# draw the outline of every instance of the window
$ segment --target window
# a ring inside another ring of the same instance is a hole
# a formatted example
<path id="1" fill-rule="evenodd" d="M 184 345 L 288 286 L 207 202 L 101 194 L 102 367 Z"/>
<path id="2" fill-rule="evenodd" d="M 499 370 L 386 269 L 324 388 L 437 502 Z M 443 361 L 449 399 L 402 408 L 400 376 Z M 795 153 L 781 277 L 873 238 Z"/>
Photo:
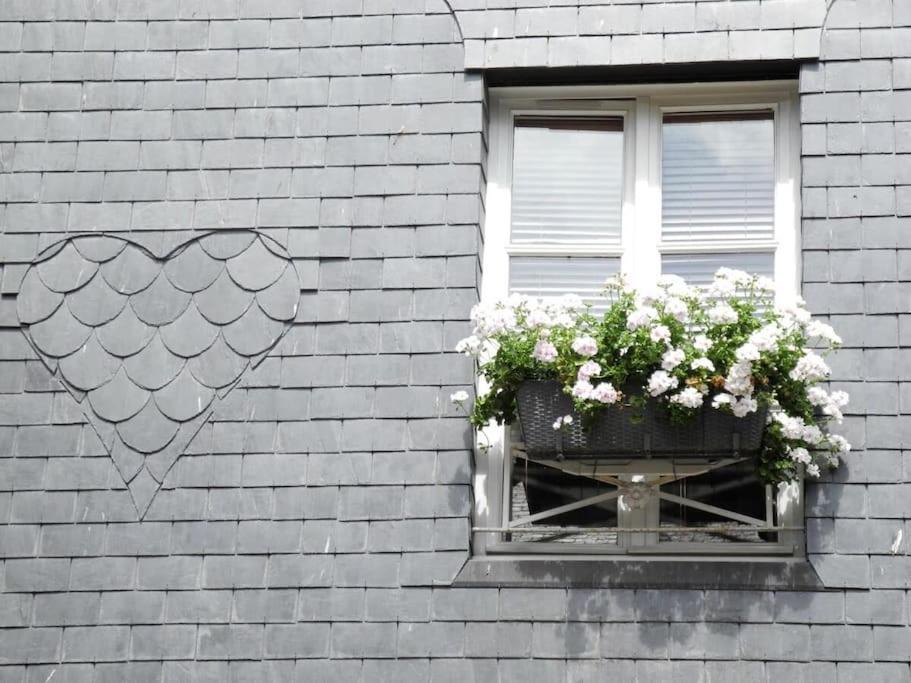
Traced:
<path id="1" fill-rule="evenodd" d="M 603 281 L 618 271 L 636 286 L 648 286 L 662 273 L 677 274 L 694 284 L 706 283 L 721 265 L 774 277 L 777 299 L 784 304 L 797 295 L 799 275 L 797 176 L 799 163 L 796 87 L 791 81 L 754 84 L 729 84 L 492 89 L 491 95 L 490 156 L 482 297 L 493 301 L 515 291 L 541 297 L 575 292 L 599 307 Z M 524 455 L 519 431 L 498 429 L 484 435 L 491 447 L 478 461 L 476 479 L 475 550 L 482 553 L 678 555 L 682 553 L 788 555 L 802 552 L 800 485 L 777 492 L 759 482 L 749 463 L 736 459 L 677 462 L 653 460 L 543 461 Z"/>

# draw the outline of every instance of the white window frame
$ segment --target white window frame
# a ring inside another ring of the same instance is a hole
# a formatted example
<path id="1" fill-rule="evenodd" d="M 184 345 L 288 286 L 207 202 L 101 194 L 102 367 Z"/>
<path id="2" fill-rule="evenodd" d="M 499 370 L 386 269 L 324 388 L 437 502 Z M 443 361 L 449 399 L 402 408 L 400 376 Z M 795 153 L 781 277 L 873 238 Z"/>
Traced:
<path id="1" fill-rule="evenodd" d="M 773 252 L 777 303 L 786 305 L 798 298 L 800 283 L 799 185 L 799 111 L 796 81 L 766 81 L 680 84 L 490 88 L 489 154 L 481 295 L 483 302 L 501 299 L 508 293 L 509 259 L 513 256 L 587 256 L 620 257 L 622 271 L 633 286 L 647 286 L 659 276 L 662 254 L 680 253 Z M 774 240 L 739 241 L 735 244 L 698 243 L 666 244 L 661 242 L 661 133 L 664 113 L 688 111 L 751 111 L 771 109 L 774 117 L 775 183 Z M 565 245 L 509 244 L 514 117 L 528 114 L 620 116 L 624 121 L 624 179 L 620 247 L 594 243 Z M 512 553 L 523 555 L 583 554 L 608 557 L 674 559 L 710 555 L 725 559 L 751 552 L 756 560 L 804 554 L 802 483 L 784 487 L 776 494 L 780 524 L 794 530 L 779 532 L 779 542 L 751 549 L 733 544 L 653 544 L 654 534 L 624 534 L 648 546 L 633 555 L 619 543 L 617 548 L 576 546 L 568 549 L 567 544 L 504 542 L 499 530 L 509 521 L 509 498 L 505 490 L 511 459 L 506 457 L 509 447 L 507 429 L 489 426 L 480 434 L 474 479 L 474 518 L 473 551 L 476 555 Z M 653 526 L 652 516 L 633 515 L 626 520 L 629 526 Z"/>

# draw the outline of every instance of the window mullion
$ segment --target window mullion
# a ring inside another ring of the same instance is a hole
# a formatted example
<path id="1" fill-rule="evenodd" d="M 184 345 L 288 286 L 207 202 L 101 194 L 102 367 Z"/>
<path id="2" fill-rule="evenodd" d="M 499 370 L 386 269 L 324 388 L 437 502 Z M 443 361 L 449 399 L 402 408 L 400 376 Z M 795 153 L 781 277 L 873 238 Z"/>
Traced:
<path id="1" fill-rule="evenodd" d="M 638 97 L 635 106 L 635 219 L 633 225 L 633 233 L 628 240 L 629 248 L 625 253 L 624 271 L 632 285 L 646 288 L 650 282 L 654 282 L 660 271 L 660 263 L 657 250 L 660 218 L 659 159 L 660 148 L 657 137 L 658 130 L 654 123 L 654 113 L 650 98 Z"/>

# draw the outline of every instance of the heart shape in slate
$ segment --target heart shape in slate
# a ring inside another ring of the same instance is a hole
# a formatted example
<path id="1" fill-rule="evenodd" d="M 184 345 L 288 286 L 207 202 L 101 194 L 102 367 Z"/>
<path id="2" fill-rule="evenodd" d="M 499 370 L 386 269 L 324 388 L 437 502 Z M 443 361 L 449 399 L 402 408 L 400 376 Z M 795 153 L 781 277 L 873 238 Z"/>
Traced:
<path id="1" fill-rule="evenodd" d="M 259 364 L 287 332 L 297 312 L 300 295 L 299 276 L 286 250 L 271 237 L 253 230 L 212 232 L 189 240 L 161 257 L 140 244 L 116 233 L 72 236 L 45 249 L 27 269 L 17 299 L 18 316 L 29 344 L 77 402 L 107 448 L 131 494 L 140 518 L 144 516 L 165 476 L 212 413 L 213 406 L 238 384 L 246 370 Z"/>

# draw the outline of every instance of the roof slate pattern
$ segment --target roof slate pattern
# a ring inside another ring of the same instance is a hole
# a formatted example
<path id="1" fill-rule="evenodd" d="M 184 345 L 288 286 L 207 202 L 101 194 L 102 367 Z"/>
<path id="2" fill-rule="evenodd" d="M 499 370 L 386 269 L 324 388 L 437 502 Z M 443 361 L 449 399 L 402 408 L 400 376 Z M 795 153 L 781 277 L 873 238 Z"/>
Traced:
<path id="1" fill-rule="evenodd" d="M 117 235 L 82 235 L 60 240 L 39 254 L 25 274 L 16 304 L 24 335 L 43 362 L 79 404 L 110 453 L 142 518 L 174 462 L 185 450 L 220 399 L 226 396 L 249 368 L 255 368 L 284 335 L 296 315 L 301 291 L 296 269 L 283 245 L 253 229 L 229 232 L 215 232 L 191 239 L 160 257 L 136 241 Z"/>

